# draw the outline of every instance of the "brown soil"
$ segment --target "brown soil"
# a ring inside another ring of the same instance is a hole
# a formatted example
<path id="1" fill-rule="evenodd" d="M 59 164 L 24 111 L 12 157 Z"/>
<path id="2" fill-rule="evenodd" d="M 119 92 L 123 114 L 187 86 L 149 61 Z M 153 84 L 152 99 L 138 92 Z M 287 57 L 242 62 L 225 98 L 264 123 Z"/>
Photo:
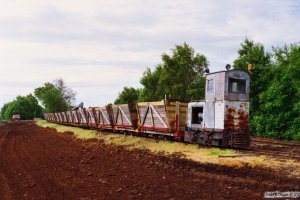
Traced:
<path id="1" fill-rule="evenodd" d="M 285 177 L 277 172 L 259 168 L 233 168 L 202 164 L 179 158 L 154 155 L 146 151 L 131 151 L 112 145 L 106 145 L 102 142 L 93 140 L 83 141 L 76 139 L 69 133 L 61 134 L 52 129 L 40 128 L 32 122 L 16 122 L 0 126 L 0 199 L 263 199 L 264 191 L 300 191 L 300 180 Z"/>

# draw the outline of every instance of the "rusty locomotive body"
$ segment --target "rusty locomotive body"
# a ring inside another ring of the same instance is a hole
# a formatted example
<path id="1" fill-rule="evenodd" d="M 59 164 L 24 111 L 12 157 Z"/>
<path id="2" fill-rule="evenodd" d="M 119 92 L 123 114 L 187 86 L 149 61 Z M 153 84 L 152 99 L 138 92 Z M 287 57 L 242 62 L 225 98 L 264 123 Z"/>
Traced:
<path id="1" fill-rule="evenodd" d="M 229 70 L 206 74 L 206 89 L 204 101 L 185 102 L 167 99 L 156 102 L 142 102 L 114 105 L 110 104 L 106 106 L 100 107 L 80 108 L 76 110 L 56 113 L 45 113 L 45 119 L 49 121 L 62 124 L 102 130 L 133 134 L 137 135 L 157 137 L 162 137 L 170 140 L 174 139 L 190 143 L 196 143 L 206 145 L 239 148 L 247 148 L 250 144 L 250 134 L 248 122 L 249 118 L 249 108 L 250 76 L 249 72 L 241 70 Z"/>
<path id="2" fill-rule="evenodd" d="M 250 142 L 249 119 L 249 103 L 250 81 L 250 76 L 249 72 L 242 70 L 229 70 L 207 74 L 206 77 L 206 86 L 205 101 L 193 102 L 189 103 L 189 113 L 188 117 L 187 130 L 185 134 L 185 141 L 189 142 L 193 142 L 206 145 L 223 146 L 235 147 L 237 148 L 248 147 Z"/>

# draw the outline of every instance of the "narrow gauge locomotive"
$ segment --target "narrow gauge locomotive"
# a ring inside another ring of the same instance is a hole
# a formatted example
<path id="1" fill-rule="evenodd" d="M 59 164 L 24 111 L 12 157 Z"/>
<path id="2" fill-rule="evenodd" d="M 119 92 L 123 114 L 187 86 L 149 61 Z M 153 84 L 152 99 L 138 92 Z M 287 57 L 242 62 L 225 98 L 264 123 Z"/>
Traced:
<path id="1" fill-rule="evenodd" d="M 157 102 L 141 102 L 115 105 L 111 104 L 101 107 L 80 108 L 75 110 L 56 113 L 45 113 L 45 120 L 61 124 L 91 128 L 107 131 L 126 133 L 145 136 L 162 137 L 170 140 L 175 139 L 190 143 L 196 143 L 206 145 L 240 148 L 246 148 L 250 145 L 249 116 L 249 107 L 250 75 L 248 71 L 234 69 L 232 70 L 222 71 L 206 74 L 206 84 L 205 101 L 200 101 L 186 102 L 167 99 Z"/>

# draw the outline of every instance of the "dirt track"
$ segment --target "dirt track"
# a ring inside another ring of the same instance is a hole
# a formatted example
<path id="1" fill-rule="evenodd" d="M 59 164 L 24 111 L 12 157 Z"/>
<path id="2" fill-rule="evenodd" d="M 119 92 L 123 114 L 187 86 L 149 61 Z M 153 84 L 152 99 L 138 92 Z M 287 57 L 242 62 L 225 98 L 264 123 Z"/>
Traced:
<path id="1" fill-rule="evenodd" d="M 277 172 L 268 171 L 263 169 L 233 168 L 228 168 L 211 165 L 204 165 L 173 157 L 157 156 L 145 151 L 129 151 L 119 147 L 106 145 L 98 141 L 81 141 L 76 139 L 70 134 L 58 134 L 55 130 L 38 127 L 32 122 L 18 122 L 0 126 L 0 199 L 262 199 L 265 191 L 300 191 L 300 179 L 289 179 Z"/>

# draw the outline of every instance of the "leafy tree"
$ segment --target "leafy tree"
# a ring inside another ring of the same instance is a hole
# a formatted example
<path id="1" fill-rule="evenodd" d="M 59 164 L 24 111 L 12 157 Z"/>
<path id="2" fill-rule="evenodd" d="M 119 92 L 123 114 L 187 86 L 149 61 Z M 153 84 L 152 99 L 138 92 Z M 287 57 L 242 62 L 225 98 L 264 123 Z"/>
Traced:
<path id="1" fill-rule="evenodd" d="M 13 114 L 20 114 L 22 119 L 32 119 L 35 117 L 40 117 L 42 112 L 42 107 L 38 104 L 38 100 L 31 94 L 30 94 L 26 96 L 19 96 L 14 100 L 11 102 L 6 103 L 2 108 L 1 111 L 1 116 L 3 119 L 10 120 Z"/>
<path id="2" fill-rule="evenodd" d="M 13 103 L 11 102 L 7 102 L 9 103 L 5 103 L 2 107 L 1 110 L 1 119 L 8 119 L 10 118 L 8 117 L 9 118 L 6 117 L 6 113 L 7 109 L 11 106 L 9 105 Z"/>
<path id="3" fill-rule="evenodd" d="M 271 64 L 271 54 L 265 51 L 263 45 L 256 43 L 256 44 L 252 41 L 247 38 L 241 45 L 241 47 L 238 51 L 238 58 L 234 62 L 234 68 L 239 69 L 248 70 L 248 64 L 252 64 L 253 68 L 251 77 L 250 94 L 250 101 L 251 109 L 250 111 L 251 115 L 255 113 L 259 105 L 259 97 L 260 93 L 264 91 L 268 88 L 270 81 L 269 81 L 272 76 L 272 70 L 273 66 Z"/>
<path id="4" fill-rule="evenodd" d="M 189 44 L 184 43 L 183 45 L 176 45 L 175 49 L 172 49 L 172 53 L 173 54 L 169 55 L 165 53 L 162 56 L 162 64 L 158 65 L 153 72 L 149 69 L 146 70 L 140 82 L 144 87 L 141 96 L 140 100 L 149 101 L 159 100 L 164 98 L 165 94 L 172 98 L 183 100 L 199 99 L 204 98 L 204 82 L 203 69 L 208 66 L 208 62 L 205 56 L 201 54 L 195 52 L 193 48 L 188 45 Z"/>
<path id="5" fill-rule="evenodd" d="M 203 100 L 205 97 L 205 78 L 202 74 L 198 74 L 191 83 L 190 86 L 190 88 L 187 88 L 187 96 L 189 96 L 191 100 Z"/>
<path id="6" fill-rule="evenodd" d="M 265 52 L 264 47 L 260 44 L 256 44 L 252 41 L 246 38 L 238 52 L 239 56 L 234 62 L 234 67 L 240 69 L 247 69 L 247 64 L 253 64 L 254 67 L 251 75 L 250 104 L 250 123 L 252 131 L 257 135 L 282 139 L 295 139 L 300 140 L 300 72 L 300 48 L 298 45 L 294 45 L 279 47 L 273 47 L 273 54 Z"/>
<path id="7" fill-rule="evenodd" d="M 280 78 L 279 74 L 267 90 L 261 93 L 259 97 L 260 101 L 259 112 L 258 114 L 257 112 L 253 119 L 256 127 L 256 131 L 259 135 L 281 139 L 291 139 L 290 137 L 286 137 L 286 132 L 290 126 L 295 116 L 293 109 L 295 102 L 294 96 L 296 92 L 295 88 L 288 84 L 281 84 L 284 82 L 290 80 L 292 74 L 286 72 Z"/>
<path id="8" fill-rule="evenodd" d="M 140 90 L 138 89 L 137 89 L 130 87 L 124 87 L 122 92 L 120 93 L 119 94 L 117 99 L 116 99 L 114 103 L 117 104 L 122 104 L 134 102 L 137 102 L 139 97 Z"/>
<path id="9" fill-rule="evenodd" d="M 72 108 L 72 103 L 75 99 L 75 92 L 71 89 L 67 87 L 62 79 L 58 79 L 54 81 L 54 84 L 48 82 L 44 84 L 44 86 L 34 89 L 34 93 L 44 106 L 46 112 L 58 112 L 65 111 L 71 108 Z"/>
<path id="10" fill-rule="evenodd" d="M 265 52 L 263 44 L 255 43 L 247 38 L 241 43 L 241 47 L 238 51 L 238 57 L 234 62 L 234 68 L 247 70 L 248 63 L 249 64 L 253 64 L 254 66 L 254 70 L 260 70 L 266 68 L 271 62 L 271 54 L 266 52 Z"/>
<path id="11" fill-rule="evenodd" d="M 63 98 L 65 101 L 67 105 L 72 105 L 75 100 L 76 93 L 70 88 L 68 88 L 62 78 L 60 78 L 55 80 L 54 81 L 54 85 L 62 94 Z"/>
<path id="12" fill-rule="evenodd" d="M 262 112 L 257 118 L 258 122 L 256 124 L 264 122 L 257 129 L 262 133 L 281 139 L 295 139 L 300 140 L 300 101 L 299 103 L 300 95 L 300 46 L 294 45 L 274 48 L 273 48 L 276 67 L 273 79 L 270 79 L 271 84 L 269 88 L 259 96 L 261 104 L 260 108 Z"/>
<path id="13" fill-rule="evenodd" d="M 276 138 L 281 139 L 300 139 L 300 135 L 299 130 L 300 126 L 298 122 L 300 122 L 300 104 L 298 100 L 300 96 L 300 89 L 299 85 L 300 77 L 300 54 L 299 47 L 294 45 L 274 48 L 272 54 L 265 51 L 263 45 L 254 42 L 246 38 L 238 52 L 239 56 L 234 62 L 234 67 L 240 69 L 246 70 L 248 64 L 253 64 L 253 69 L 251 77 L 250 100 L 250 123 L 251 129 L 256 135 Z M 273 55 L 273 60 L 271 59 Z"/>
<path id="14" fill-rule="evenodd" d="M 160 65 L 159 64 L 153 72 L 152 72 L 150 68 L 147 68 L 145 72 L 144 71 L 143 76 L 140 80 L 140 83 L 144 86 L 141 91 L 140 94 L 139 101 L 158 101 L 164 98 L 164 92 L 162 89 L 161 85 L 159 85 L 160 76 L 161 76 L 163 69 L 164 68 Z"/>
<path id="15" fill-rule="evenodd" d="M 238 58 L 234 62 L 234 68 L 237 69 L 248 70 L 248 64 L 252 64 L 253 68 L 251 76 L 250 93 L 250 125 L 252 132 L 257 132 L 256 128 L 258 124 L 254 123 L 254 117 L 261 113 L 261 111 L 259 108 L 260 104 L 259 97 L 261 93 L 267 90 L 270 84 L 270 79 L 272 79 L 273 73 L 273 67 L 274 67 L 271 63 L 271 54 L 266 52 L 264 49 L 264 46 L 258 43 L 255 43 L 247 38 L 246 38 L 241 45 L 241 47 L 238 51 Z"/>

